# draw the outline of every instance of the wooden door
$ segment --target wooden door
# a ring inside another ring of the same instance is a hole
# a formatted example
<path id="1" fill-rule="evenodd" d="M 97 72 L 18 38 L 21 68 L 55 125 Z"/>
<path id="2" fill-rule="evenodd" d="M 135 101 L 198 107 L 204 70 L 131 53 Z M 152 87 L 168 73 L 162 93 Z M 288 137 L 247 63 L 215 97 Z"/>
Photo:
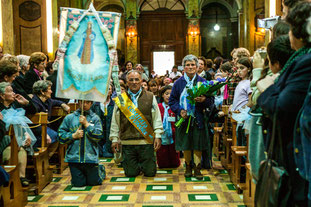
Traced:
<path id="1" fill-rule="evenodd" d="M 144 66 L 148 66 L 149 71 L 153 70 L 153 57 L 152 55 L 154 51 L 175 51 L 175 65 L 181 65 L 183 57 L 186 55 L 186 33 L 187 23 L 186 18 L 184 12 L 177 12 L 171 11 L 169 12 L 142 12 L 138 21 L 138 28 L 140 40 L 140 63 Z"/>
<path id="2" fill-rule="evenodd" d="M 30 55 L 31 53 L 40 51 L 46 53 L 47 53 L 47 40 L 46 5 L 46 1 L 38 0 L 13 0 L 14 22 L 15 47 L 16 54 Z"/>

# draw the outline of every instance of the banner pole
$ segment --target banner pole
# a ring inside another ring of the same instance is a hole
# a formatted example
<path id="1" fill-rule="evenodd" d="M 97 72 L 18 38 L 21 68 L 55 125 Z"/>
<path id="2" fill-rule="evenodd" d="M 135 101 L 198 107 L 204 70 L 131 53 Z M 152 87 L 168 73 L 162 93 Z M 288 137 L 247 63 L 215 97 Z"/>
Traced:
<path id="1" fill-rule="evenodd" d="M 83 109 L 84 104 L 84 100 L 82 100 L 81 113 L 81 115 L 84 115 L 84 107 Z"/>

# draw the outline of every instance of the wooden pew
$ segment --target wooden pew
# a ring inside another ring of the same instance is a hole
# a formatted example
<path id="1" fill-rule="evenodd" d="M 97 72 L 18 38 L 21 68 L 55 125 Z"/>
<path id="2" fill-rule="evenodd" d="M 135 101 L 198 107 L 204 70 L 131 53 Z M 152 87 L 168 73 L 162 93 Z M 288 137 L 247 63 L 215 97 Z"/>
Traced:
<path id="1" fill-rule="evenodd" d="M 65 163 L 64 160 L 66 153 L 67 148 L 67 144 L 61 144 L 59 143 L 57 151 L 58 157 L 58 164 L 57 169 L 59 174 L 63 174 L 62 173 L 68 165 L 68 163 Z M 61 107 L 53 107 L 52 109 L 51 116 L 56 117 L 60 117 L 64 118 L 67 114 Z M 76 107 L 75 104 L 70 106 L 71 110 L 75 108 Z"/>
<path id="2" fill-rule="evenodd" d="M 241 181 L 241 172 L 242 168 L 245 168 L 245 164 L 242 164 L 242 159 L 245 155 L 247 158 L 248 152 L 248 134 L 246 137 L 247 142 L 246 146 L 237 146 L 237 141 L 236 132 L 237 122 L 233 119 L 231 117 L 232 127 L 234 131 L 232 132 L 233 136 L 233 140 L 232 142 L 233 146 L 231 146 L 232 164 L 232 171 L 230 171 L 230 176 L 233 183 L 236 187 L 238 193 L 241 193 L 244 189 L 245 191 L 245 183 Z"/>
<path id="3" fill-rule="evenodd" d="M 256 185 L 252 180 L 252 177 L 250 172 L 251 168 L 250 163 L 246 163 L 246 183 L 245 190 L 243 192 L 243 200 L 245 205 L 249 207 L 254 207 L 254 201 Z"/>
<path id="4" fill-rule="evenodd" d="M 9 131 L 8 133 L 11 138 L 11 144 L 10 142 L 11 152 L 11 156 L 9 161 L 9 165 L 4 165 L 2 166 L 10 176 L 9 185 L 6 187 L 1 187 L 0 192 L 0 206 L 4 206 L 21 207 L 25 206 L 27 203 L 27 191 L 25 191 L 22 187 L 19 174 L 18 155 L 18 150 L 19 148 L 14 134 L 14 130 L 13 126 L 10 126 Z"/>
<path id="5" fill-rule="evenodd" d="M 67 148 L 67 144 L 61 144 L 59 143 L 57 151 L 59 164 L 57 167 L 58 173 L 62 174 L 62 173 L 64 170 L 68 165 L 68 163 L 65 163 L 64 160 L 66 154 Z M 51 116 L 56 117 L 62 117 L 62 119 L 67 115 L 69 115 L 60 107 L 53 107 L 52 109 Z M 79 108 L 78 103 L 69 103 L 68 106 L 70 107 L 70 111 L 73 112 Z"/>
<path id="6" fill-rule="evenodd" d="M 42 144 L 40 149 L 39 147 L 39 151 L 34 153 L 33 158 L 33 165 L 27 165 L 27 169 L 34 169 L 35 175 L 36 173 L 36 186 L 34 186 L 34 188 L 35 194 L 39 194 L 44 188 L 47 185 L 52 181 L 52 170 L 49 166 L 49 155 L 47 145 L 47 130 L 48 118 L 48 114 L 43 112 L 39 112 L 41 113 L 37 113 L 34 115 L 29 115 L 28 118 L 36 125 L 41 125 L 42 129 Z"/>
<path id="7" fill-rule="evenodd" d="M 223 130 L 223 126 L 219 127 L 218 128 L 217 123 L 215 123 L 214 132 L 214 141 L 213 145 L 214 150 L 213 150 L 216 157 L 220 160 L 221 155 L 225 154 L 224 153 L 223 149 L 222 151 L 222 146 L 220 142 L 220 140 L 221 134 Z"/>
<path id="8" fill-rule="evenodd" d="M 233 137 L 237 135 L 236 134 L 235 132 L 233 135 L 233 131 L 234 133 L 236 129 L 236 125 L 235 123 L 235 127 L 232 132 L 232 136 L 229 136 L 228 126 L 229 112 L 229 105 L 223 105 L 222 108 L 225 117 L 224 118 L 224 122 L 223 137 L 222 135 L 223 141 L 224 155 L 221 159 L 221 162 L 224 167 L 230 172 L 230 171 L 232 168 L 231 151 L 231 147 L 233 144 L 233 140 L 236 140 L 236 136 L 235 138 Z"/>

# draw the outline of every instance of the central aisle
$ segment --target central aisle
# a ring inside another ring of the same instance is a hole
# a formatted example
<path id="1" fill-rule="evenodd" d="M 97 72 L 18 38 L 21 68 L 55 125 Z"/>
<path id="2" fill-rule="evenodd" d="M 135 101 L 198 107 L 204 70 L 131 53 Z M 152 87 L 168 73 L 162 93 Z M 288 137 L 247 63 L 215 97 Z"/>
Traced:
<path id="1" fill-rule="evenodd" d="M 70 183 L 70 173 L 68 167 L 62 175 L 54 174 L 53 182 L 46 187 L 40 195 L 36 196 L 28 196 L 28 206 L 52 207 L 57 206 L 85 207 L 96 206 L 131 206 L 135 207 L 148 206 L 165 206 L 184 207 L 207 206 L 215 206 L 244 207 L 242 194 L 237 194 L 225 170 L 201 170 L 204 177 L 204 181 L 198 181 L 194 178 L 186 179 L 183 174 L 184 172 L 182 167 L 175 169 L 159 169 L 155 178 L 150 178 L 139 176 L 135 178 L 128 178 L 124 177 L 123 169 L 114 164 L 112 159 L 106 159 L 104 158 L 100 160 L 105 166 L 107 175 L 103 184 L 99 186 L 76 188 L 71 188 Z M 220 164 L 216 159 L 216 165 Z"/>

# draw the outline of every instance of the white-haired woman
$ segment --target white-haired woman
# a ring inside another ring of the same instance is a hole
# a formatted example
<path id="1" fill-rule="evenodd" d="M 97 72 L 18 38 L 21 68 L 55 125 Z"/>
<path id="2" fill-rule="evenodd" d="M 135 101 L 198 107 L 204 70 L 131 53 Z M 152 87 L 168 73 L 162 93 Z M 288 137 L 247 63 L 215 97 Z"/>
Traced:
<path id="1" fill-rule="evenodd" d="M 21 182 L 23 186 L 28 186 L 30 181 L 25 178 L 25 173 L 27 162 L 27 155 L 26 150 L 32 154 L 32 149 L 31 145 L 35 143 L 36 139 L 35 138 L 28 127 L 27 123 L 24 120 L 26 119 L 24 110 L 19 107 L 29 104 L 29 101 L 24 98 L 20 95 L 14 93 L 10 83 L 6 82 L 0 82 L 0 110 L 3 115 L 3 120 L 7 126 L 13 124 L 14 128 L 15 136 L 16 136 L 18 145 L 19 145 L 18 158 Z M 2 161 L 5 163 L 10 160 L 11 153 L 10 142 L 11 142 L 10 137 L 6 136 L 0 138 L 0 152 L 2 155 Z M 26 132 L 26 127 L 28 129 Z"/>
<path id="2" fill-rule="evenodd" d="M 198 83 L 196 82 L 206 82 L 206 80 L 198 75 L 196 73 L 199 66 L 199 62 L 197 57 L 193 55 L 188 55 L 183 58 L 184 75 L 175 82 L 173 86 L 171 94 L 169 100 L 169 105 L 173 112 L 181 118 L 186 119 L 180 127 L 176 129 L 176 151 L 184 151 L 184 155 L 186 164 L 186 168 L 185 177 L 192 177 L 192 167 L 190 163 L 192 155 L 191 152 L 194 151 L 194 175 L 198 180 L 202 180 L 203 176 L 200 171 L 201 167 L 201 156 L 203 150 L 210 150 L 210 140 L 208 134 L 208 130 L 205 123 L 204 114 L 204 110 L 214 104 L 214 97 L 210 97 L 202 96 L 195 98 L 196 105 L 192 106 L 187 98 L 187 90 L 190 89 Z M 191 126 L 189 129 L 188 133 L 186 133 L 189 116 L 193 116 L 195 118 L 191 118 Z"/>
<path id="3" fill-rule="evenodd" d="M 48 119 L 52 118 L 51 117 L 52 108 L 55 106 L 59 106 L 63 108 L 64 111 L 70 112 L 70 107 L 63 102 L 58 100 L 52 99 L 51 100 L 52 89 L 51 91 L 52 82 L 45 80 L 39 80 L 33 84 L 33 92 L 34 96 L 33 96 L 32 100 L 38 112 L 46 112 L 49 114 Z M 57 141 L 58 137 L 57 132 L 49 127 L 47 127 L 47 143 L 54 143 Z M 39 147 L 39 145 L 40 147 L 42 142 L 41 133 L 41 127 L 38 127 L 33 130 L 38 140 L 35 146 Z"/>

